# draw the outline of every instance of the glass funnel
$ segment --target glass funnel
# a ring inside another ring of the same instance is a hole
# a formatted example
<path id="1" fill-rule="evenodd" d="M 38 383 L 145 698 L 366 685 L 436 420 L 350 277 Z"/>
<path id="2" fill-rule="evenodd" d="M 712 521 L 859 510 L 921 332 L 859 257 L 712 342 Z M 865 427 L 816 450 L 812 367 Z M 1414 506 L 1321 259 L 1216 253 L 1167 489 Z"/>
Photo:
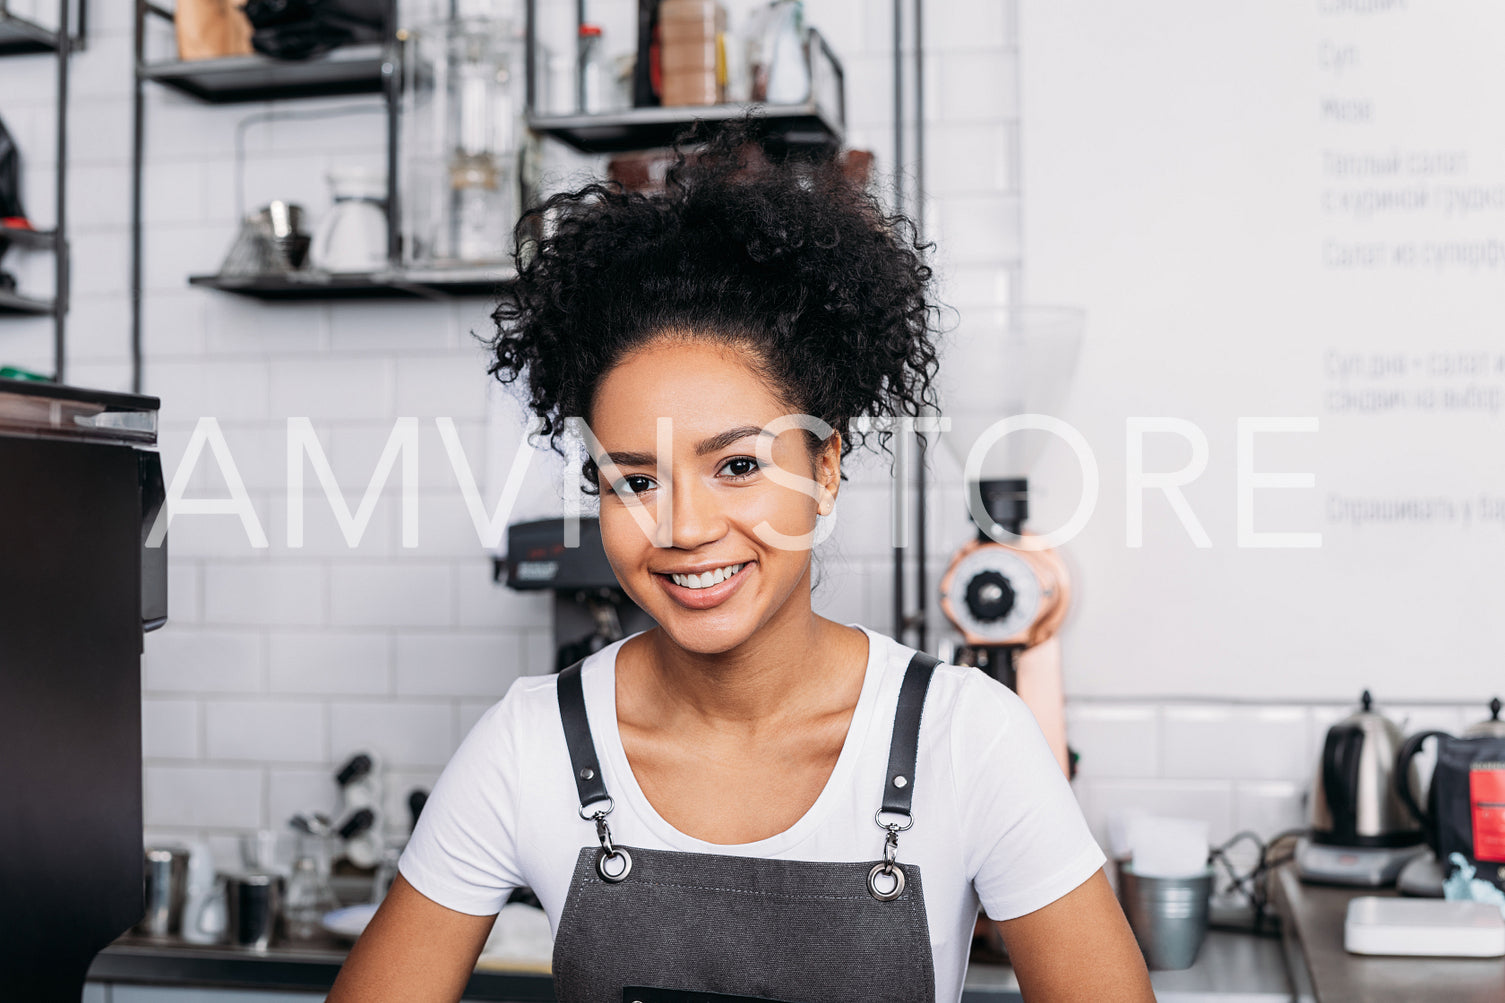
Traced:
<path id="1" fill-rule="evenodd" d="M 1060 417 L 1075 374 L 1085 329 L 1085 315 L 1080 309 L 1044 306 L 966 310 L 956 330 L 943 344 L 938 380 L 943 415 L 951 421 L 949 431 L 941 434 L 933 468 L 942 488 L 967 488 L 974 484 L 1030 479 L 1046 450 L 1069 448 L 1061 439 L 1075 433 Z"/>

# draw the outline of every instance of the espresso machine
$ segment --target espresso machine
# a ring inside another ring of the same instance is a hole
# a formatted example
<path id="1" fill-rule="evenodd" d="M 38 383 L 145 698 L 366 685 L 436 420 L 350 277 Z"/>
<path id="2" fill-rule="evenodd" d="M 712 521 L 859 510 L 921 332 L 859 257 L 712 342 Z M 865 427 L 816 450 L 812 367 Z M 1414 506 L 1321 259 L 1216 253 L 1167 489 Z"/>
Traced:
<path id="1" fill-rule="evenodd" d="M 494 580 L 518 591 L 549 591 L 554 594 L 553 625 L 556 672 L 621 638 L 653 626 L 655 622 L 632 601 L 621 588 L 602 548 L 599 520 L 580 518 L 578 546 L 566 546 L 567 520 L 558 518 L 517 523 L 508 527 L 507 554 L 494 560 Z"/>
<path id="2" fill-rule="evenodd" d="M 0 759 L 4 772 L 0 842 L 0 1000 L 30 1003 L 78 1002 L 94 954 L 136 923 L 145 912 L 142 835 L 141 664 L 145 633 L 163 626 L 167 618 L 167 558 L 165 529 L 156 531 L 165 496 L 157 436 L 158 398 L 0 377 Z"/>

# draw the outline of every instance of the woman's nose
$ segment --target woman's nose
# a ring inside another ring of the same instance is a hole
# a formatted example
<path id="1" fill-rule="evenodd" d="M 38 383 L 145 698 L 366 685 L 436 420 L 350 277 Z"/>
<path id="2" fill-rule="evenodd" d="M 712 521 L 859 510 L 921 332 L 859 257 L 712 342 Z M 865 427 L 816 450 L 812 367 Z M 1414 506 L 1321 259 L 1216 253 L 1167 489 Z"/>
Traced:
<path id="1" fill-rule="evenodd" d="M 715 493 L 698 477 L 691 475 L 673 477 L 672 504 L 670 516 L 670 534 L 673 546 L 678 549 L 692 549 L 719 540 L 725 533 L 726 521 Z"/>

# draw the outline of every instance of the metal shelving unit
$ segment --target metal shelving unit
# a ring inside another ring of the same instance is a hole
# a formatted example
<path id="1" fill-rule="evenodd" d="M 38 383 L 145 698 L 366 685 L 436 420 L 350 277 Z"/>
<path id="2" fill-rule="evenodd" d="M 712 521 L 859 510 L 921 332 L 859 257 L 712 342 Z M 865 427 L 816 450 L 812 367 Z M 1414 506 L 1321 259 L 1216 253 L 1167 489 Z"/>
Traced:
<path id="1" fill-rule="evenodd" d="M 204 102 L 219 105 L 346 95 L 379 95 L 385 103 L 387 145 L 388 269 L 368 274 L 330 274 L 308 269 L 283 274 L 248 277 L 207 274 L 188 277 L 191 286 L 267 301 L 333 301 L 359 299 L 414 298 L 436 300 L 492 294 L 512 276 L 508 269 L 480 269 L 423 271 L 401 268 L 399 183 L 397 145 L 401 89 L 395 3 L 390 4 L 383 44 L 347 46 L 310 60 L 285 61 L 254 55 L 195 61 L 146 59 L 145 36 L 151 18 L 172 21 L 172 11 L 148 0 L 137 0 L 136 18 L 135 125 L 133 172 L 132 358 L 135 384 L 140 381 L 142 272 L 141 210 L 145 123 L 144 88 L 147 84 L 165 86 Z"/>
<path id="2" fill-rule="evenodd" d="M 169 87 L 206 103 L 222 104 L 356 94 L 380 94 L 387 104 L 389 270 L 363 275 L 332 275 L 303 271 L 249 278 L 199 274 L 188 278 L 192 286 L 264 300 L 303 301 L 411 297 L 434 299 L 492 294 L 512 276 L 509 269 L 424 272 L 401 268 L 399 179 L 397 150 L 400 91 L 395 3 L 390 10 L 386 44 L 342 48 L 316 59 L 296 62 L 244 56 L 189 62 L 177 60 L 147 61 L 144 38 L 150 18 L 172 20 L 172 11 L 151 0 L 136 0 L 135 137 L 133 163 L 132 359 L 138 389 L 141 360 L 141 200 L 145 121 L 143 90 L 147 83 Z M 644 108 L 604 115 L 551 115 L 535 113 L 536 73 L 535 0 L 526 3 L 526 119 L 529 129 L 591 153 L 638 150 L 667 145 L 696 118 L 711 120 L 739 117 L 751 106 L 739 104 L 708 107 Z M 768 124 L 768 138 L 799 147 L 842 142 L 845 132 L 844 71 L 824 38 L 813 29 L 807 32 L 806 55 L 812 69 L 812 98 L 795 106 L 756 106 Z"/>
<path id="3" fill-rule="evenodd" d="M 55 31 L 26 19 L 0 12 L 0 56 L 51 55 L 55 62 L 56 98 L 55 135 L 55 222 L 52 230 L 35 230 L 13 227 L 0 227 L 0 239 L 15 247 L 52 251 L 54 262 L 54 289 L 51 297 L 45 299 L 0 290 L 0 320 L 7 316 L 52 316 L 53 324 L 54 381 L 64 381 L 66 361 L 66 317 L 69 306 L 70 251 L 66 236 L 67 206 L 66 202 L 67 178 L 68 82 L 71 52 L 83 45 L 86 16 L 86 0 L 59 0 L 58 26 Z"/>

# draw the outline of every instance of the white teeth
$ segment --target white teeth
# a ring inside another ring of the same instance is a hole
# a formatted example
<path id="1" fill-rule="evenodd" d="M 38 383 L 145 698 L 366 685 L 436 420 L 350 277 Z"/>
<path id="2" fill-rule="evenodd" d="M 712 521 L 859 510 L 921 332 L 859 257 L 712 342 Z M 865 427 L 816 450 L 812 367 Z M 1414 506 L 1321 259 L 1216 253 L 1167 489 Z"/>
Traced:
<path id="1" fill-rule="evenodd" d="M 714 569 L 700 574 L 670 574 L 671 579 L 676 584 L 689 589 L 702 589 L 718 584 L 735 575 L 743 568 L 745 564 L 735 564 Z"/>

